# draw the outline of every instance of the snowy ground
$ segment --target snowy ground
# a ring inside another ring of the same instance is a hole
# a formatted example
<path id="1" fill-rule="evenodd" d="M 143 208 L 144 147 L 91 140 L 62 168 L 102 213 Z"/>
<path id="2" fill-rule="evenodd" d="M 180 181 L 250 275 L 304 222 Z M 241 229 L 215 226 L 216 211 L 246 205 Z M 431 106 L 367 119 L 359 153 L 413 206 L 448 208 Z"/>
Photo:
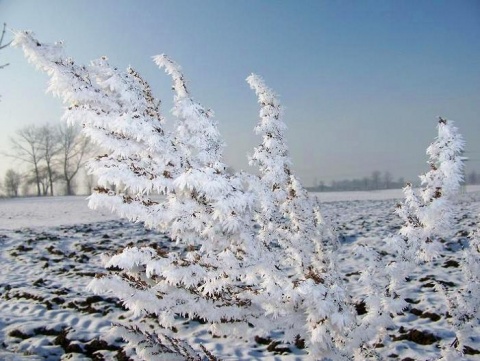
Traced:
<path id="1" fill-rule="evenodd" d="M 106 272 L 102 265 L 102 254 L 116 252 L 128 244 L 145 245 L 159 243 L 168 246 L 168 240 L 163 235 L 144 229 L 140 224 L 131 224 L 105 212 L 89 210 L 84 196 L 48 198 L 0 199 L 0 342 L 0 360 L 92 360 L 127 359 L 121 349 L 121 342 L 107 335 L 110 325 L 133 316 L 113 298 L 102 298 L 89 293 L 85 287 L 95 274 Z M 409 292 L 410 309 L 395 319 L 396 328 L 388 331 L 392 341 L 386 342 L 380 349 L 385 360 L 421 360 L 432 359 L 437 355 L 440 342 L 453 342 L 453 336 L 442 300 L 432 287 L 432 280 L 443 283 L 453 293 L 462 280 L 457 261 L 460 248 L 466 244 L 468 234 L 477 227 L 480 210 L 480 187 L 470 188 L 460 197 L 457 227 L 452 238 L 445 241 L 445 253 L 436 263 L 436 268 L 412 270 Z M 323 214 L 336 228 L 342 242 L 340 264 L 345 279 L 360 304 L 363 296 L 356 281 L 363 264 L 362 259 L 352 257 L 352 248 L 359 243 L 367 243 L 389 255 L 383 240 L 398 230 L 401 224 L 392 211 L 401 195 L 400 190 L 383 192 L 315 193 L 323 203 Z M 187 338 L 193 345 L 201 343 L 223 360 L 248 360 L 255 359 L 302 360 L 307 358 L 304 351 L 289 345 L 272 346 L 250 340 L 211 339 L 204 326 L 195 322 L 184 324 L 178 335 Z M 480 350 L 480 339 L 471 342 L 473 349 Z M 480 359 L 480 355 L 470 355 L 471 359 Z M 277 351 L 284 347 L 282 355 Z"/>

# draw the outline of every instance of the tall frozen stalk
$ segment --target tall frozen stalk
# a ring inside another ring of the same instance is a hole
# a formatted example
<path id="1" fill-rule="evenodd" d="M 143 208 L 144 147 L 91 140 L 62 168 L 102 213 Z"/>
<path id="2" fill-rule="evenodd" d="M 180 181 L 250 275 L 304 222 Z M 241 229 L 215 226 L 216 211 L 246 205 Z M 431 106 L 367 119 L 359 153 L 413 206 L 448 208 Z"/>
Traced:
<path id="1" fill-rule="evenodd" d="M 420 191 L 415 191 L 409 182 L 403 190 L 405 198 L 402 204 L 397 205 L 396 212 L 404 223 L 398 233 L 386 241 L 396 258 L 387 261 L 376 251 L 367 247 L 357 247 L 358 252 L 368 261 L 366 269 L 362 273 L 360 279 L 367 295 L 364 300 L 367 312 L 363 317 L 359 317 L 350 335 L 351 346 L 357 360 L 379 358 L 373 347 L 386 335 L 386 328 L 393 325 L 391 317 L 401 313 L 407 308 L 406 280 L 414 269 L 420 264 L 429 263 L 440 255 L 443 250 L 442 238 L 449 235 L 454 220 L 455 210 L 454 199 L 460 188 L 463 177 L 463 157 L 464 142 L 453 122 L 440 118 L 438 125 L 438 136 L 427 149 L 429 171 L 420 177 L 422 186 Z"/>
<path id="2" fill-rule="evenodd" d="M 266 86 L 262 78 L 253 74 L 246 79 L 251 88 L 256 92 L 260 106 L 260 120 L 254 131 L 262 137 L 262 143 L 256 147 L 249 161 L 253 165 L 258 166 L 260 173 L 260 179 L 251 181 L 257 193 L 258 207 L 254 217 L 260 227 L 258 238 L 269 250 L 268 257 L 273 266 L 284 272 L 283 278 L 264 277 L 264 286 L 270 291 L 264 295 L 276 295 L 263 302 L 271 303 L 271 312 L 283 322 L 286 340 L 290 340 L 307 332 L 307 344 L 314 355 L 325 357 L 341 357 L 344 341 L 345 330 L 352 320 L 352 309 L 348 304 L 349 300 L 335 266 L 333 255 L 323 248 L 322 237 L 324 228 L 314 199 L 310 197 L 292 171 L 285 136 L 286 126 L 282 119 L 282 109 L 274 92 Z M 280 308 L 277 299 L 283 300 Z"/>

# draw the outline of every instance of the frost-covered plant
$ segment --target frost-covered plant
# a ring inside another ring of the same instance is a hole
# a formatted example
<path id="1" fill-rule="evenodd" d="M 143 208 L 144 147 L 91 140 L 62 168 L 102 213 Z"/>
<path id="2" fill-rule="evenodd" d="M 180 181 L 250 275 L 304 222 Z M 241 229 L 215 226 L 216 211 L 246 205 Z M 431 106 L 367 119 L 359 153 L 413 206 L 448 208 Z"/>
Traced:
<path id="1" fill-rule="evenodd" d="M 175 325 L 177 316 L 207 321 L 213 335 L 252 336 L 256 334 L 267 335 L 274 330 L 281 331 L 286 342 L 303 339 L 314 357 L 342 357 L 345 331 L 352 318 L 351 308 L 332 255 L 323 248 L 323 236 L 327 233 L 316 201 L 312 200 L 292 172 L 284 135 L 285 125 L 281 119 L 281 108 L 276 97 L 259 76 L 251 75 L 247 80 L 257 94 L 261 105 L 260 122 L 256 130 L 263 139 L 250 161 L 259 167 L 261 175 L 228 174 L 222 160 L 222 142 L 212 113 L 192 99 L 179 66 L 163 54 L 153 58 L 172 77 L 175 94 L 173 114 L 177 119 L 173 133 L 163 128 L 164 119 L 148 85 L 135 70 L 128 68 L 126 72 L 110 66 L 106 58 L 94 61 L 88 66 L 80 66 L 62 54 L 62 44 L 48 45 L 40 43 L 29 32 L 19 32 L 15 38 L 14 45 L 22 47 L 27 58 L 51 77 L 48 90 L 63 99 L 67 106 L 64 117 L 68 122 L 82 125 L 86 134 L 108 151 L 88 164 L 90 171 L 99 178 L 99 186 L 88 202 L 91 207 L 106 207 L 131 220 L 165 232 L 180 247 L 169 249 L 129 247 L 109 259 L 106 266 L 122 270 L 93 280 L 89 287 L 97 293 L 113 292 L 131 311 L 157 319 L 162 334 Z M 148 345 L 156 338 L 127 325 L 134 339 L 142 336 Z M 147 359 L 154 357 L 139 345 L 138 354 Z M 108 185 L 122 185 L 126 192 L 116 192 Z"/>
<path id="2" fill-rule="evenodd" d="M 383 265 L 386 271 L 380 272 L 373 283 L 376 289 L 384 288 L 383 292 L 378 293 L 381 297 L 375 296 L 376 302 L 369 306 L 369 298 L 366 299 L 367 307 L 382 315 L 387 311 L 394 315 L 406 308 L 405 282 L 413 269 L 420 263 L 429 263 L 440 255 L 443 250 L 442 239 L 451 235 L 456 210 L 454 199 L 462 186 L 464 171 L 463 154 L 465 142 L 452 121 L 440 118 L 438 124 L 438 136 L 428 148 L 430 171 L 420 177 L 422 186 L 421 191 L 415 191 L 409 182 L 403 190 L 405 197 L 404 202 L 398 205 L 396 212 L 403 221 L 403 225 L 397 235 L 389 239 L 389 243 L 395 255 L 395 260 Z M 462 261 L 462 270 L 465 278 L 464 287 L 454 294 L 448 294 L 444 286 L 438 283 L 434 288 L 444 296 L 452 325 L 457 336 L 450 348 L 447 344 L 442 346 L 441 360 L 463 360 L 464 347 L 472 335 L 473 326 L 479 322 L 480 296 L 479 280 L 480 258 L 479 242 L 477 236 L 473 234 L 469 249 L 463 252 Z M 371 275 L 381 262 L 376 261 L 370 264 L 365 273 Z M 388 318 L 383 325 L 377 323 L 377 327 L 389 325 Z M 373 281 L 365 276 L 368 285 Z"/>
<path id="3" fill-rule="evenodd" d="M 463 252 L 462 257 L 462 270 L 464 277 L 463 290 L 457 294 L 453 296 L 455 301 L 453 303 L 456 307 L 450 307 L 454 316 L 454 320 L 457 333 L 457 341 L 456 348 L 463 352 L 464 348 L 471 340 L 473 326 L 480 324 L 480 235 L 478 230 L 471 235 L 468 249 L 467 247 Z"/>
<path id="4" fill-rule="evenodd" d="M 105 207 L 133 221 L 164 232 L 172 239 L 172 247 L 129 247 L 107 259 L 106 266 L 118 270 L 101 276 L 92 281 L 89 287 L 98 294 L 112 293 L 143 320 L 152 320 L 159 326 L 153 332 L 145 328 L 145 323 L 126 324 L 118 329 L 139 359 L 156 359 L 161 353 L 195 359 L 197 353 L 181 342 L 169 337 L 169 330 L 178 325 L 179 317 L 206 321 L 213 336 L 230 335 L 235 337 L 270 336 L 274 330 L 287 342 L 303 340 L 314 359 L 355 360 L 378 358 L 374 346 L 384 335 L 393 315 L 405 309 L 404 283 L 409 271 L 417 264 L 435 258 L 441 250 L 441 239 L 450 229 L 453 215 L 452 198 L 459 188 L 463 173 L 462 154 L 464 143 L 451 121 L 440 119 L 438 137 L 428 149 L 430 171 L 421 177 L 423 189 L 416 193 L 409 184 L 404 188 L 405 200 L 397 210 L 404 223 L 398 235 L 389 240 L 397 258 L 387 262 L 375 251 L 366 247 L 359 249 L 368 261 L 360 280 L 369 296 L 364 300 L 367 314 L 354 318 L 350 297 L 337 270 L 335 254 L 336 241 L 323 220 L 317 201 L 308 194 L 292 171 L 285 135 L 286 128 L 278 98 L 259 76 L 252 74 L 247 81 L 256 94 L 260 105 L 260 120 L 254 131 L 263 139 L 250 158 L 250 164 L 259 168 L 259 176 L 242 173 L 229 174 L 222 158 L 223 143 L 211 110 L 204 108 L 192 98 L 180 66 L 163 54 L 153 58 L 155 63 L 173 78 L 175 124 L 172 132 L 165 129 L 163 116 L 147 82 L 132 68 L 123 71 L 111 66 L 104 57 L 84 67 L 64 55 L 62 44 L 41 44 L 29 32 L 18 32 L 13 43 L 23 48 L 26 58 L 50 76 L 49 91 L 63 99 L 66 105 L 64 119 L 69 123 L 82 125 L 85 133 L 106 150 L 106 154 L 90 161 L 88 165 L 90 172 L 98 177 L 99 185 L 89 199 L 90 208 Z M 458 328 L 465 327 L 478 311 L 478 298 L 470 297 L 469 289 L 478 293 L 478 252 L 474 259 L 465 256 L 464 268 L 468 281 L 467 293 L 459 299 Z M 458 344 L 466 342 L 459 331 Z M 474 239 L 471 244 L 479 249 Z"/>
<path id="5" fill-rule="evenodd" d="M 333 357 L 340 354 L 344 347 L 344 331 L 352 321 L 352 313 L 349 300 L 335 267 L 333 255 L 329 254 L 322 244 L 323 226 L 316 201 L 309 196 L 293 173 L 284 134 L 286 127 L 282 120 L 282 109 L 274 92 L 266 86 L 262 78 L 252 73 L 246 80 L 255 91 L 261 106 L 259 123 L 255 129 L 256 133 L 262 136 L 262 143 L 257 147 L 250 159 L 250 163 L 259 167 L 260 179 L 249 179 L 257 194 L 258 205 L 255 214 L 256 221 L 259 226 L 258 240 L 267 247 L 268 252 L 264 255 L 270 260 L 270 266 L 283 272 L 282 278 L 273 278 L 260 268 L 265 277 L 262 281 L 269 292 L 260 296 L 266 299 L 262 303 L 270 304 L 270 312 L 284 324 L 286 340 L 291 340 L 298 335 L 302 335 L 307 327 L 311 336 L 306 340 L 314 354 Z M 263 264 L 258 265 L 263 268 Z"/>
<path id="6" fill-rule="evenodd" d="M 127 344 L 124 348 L 127 358 L 134 360 L 154 360 L 158 361 L 165 360 L 171 361 L 175 360 L 182 361 L 201 361 L 205 360 L 212 361 L 217 361 L 218 359 L 202 345 L 200 345 L 201 351 L 197 352 L 188 344 L 184 341 L 159 333 L 152 333 L 141 329 L 137 326 L 122 326 L 116 325 L 110 331 L 111 336 L 119 337 L 125 340 Z"/>
<path id="7" fill-rule="evenodd" d="M 417 263 L 429 262 L 437 258 L 443 250 L 441 239 L 450 235 L 454 220 L 455 211 L 454 198 L 460 189 L 463 180 L 464 166 L 462 155 L 464 150 L 465 142 L 452 121 L 440 118 L 438 124 L 438 135 L 434 142 L 426 149 L 429 159 L 430 171 L 420 177 L 422 186 L 421 192 L 417 193 L 409 183 L 404 189 L 405 199 L 403 203 L 397 207 L 397 213 L 404 223 L 397 236 L 391 239 L 391 244 L 397 255 L 396 261 L 391 263 L 387 269 L 389 284 L 387 289 L 390 296 L 395 294 L 402 302 L 406 296 L 402 293 L 403 286 L 409 272 Z M 443 348 L 443 356 L 447 359 L 458 359 L 459 354 L 452 350 Z M 450 312 L 454 313 L 452 300 L 446 303 Z M 436 284 L 436 289 L 445 292 L 440 284 Z M 461 300 L 464 296 L 459 296 Z M 452 357 L 452 352 L 456 354 Z"/>
<path id="8" fill-rule="evenodd" d="M 385 269 L 386 265 L 382 254 L 367 245 L 361 244 L 354 249 L 357 256 L 362 257 L 365 261 L 365 268 L 360 272 L 359 283 L 362 287 L 365 297 L 357 302 L 357 306 L 363 306 L 365 310 L 364 314 L 357 317 L 355 322 L 348 334 L 348 343 L 349 353 L 354 360 L 367 360 L 371 359 L 376 360 L 380 359 L 375 346 L 383 342 L 386 335 L 386 328 L 392 325 L 391 312 L 395 312 L 390 305 L 387 289 L 388 285 L 388 278 L 385 273 Z"/>
<path id="9" fill-rule="evenodd" d="M 420 193 L 415 192 L 410 183 L 404 188 L 405 200 L 397 209 L 397 213 L 402 219 L 404 224 L 399 233 L 404 242 L 400 241 L 396 243 L 400 248 L 401 253 L 407 260 L 419 262 L 430 261 L 438 256 L 442 249 L 441 238 L 449 235 L 452 228 L 453 217 L 455 213 L 452 201 L 460 189 L 463 179 L 463 171 L 464 165 L 462 155 L 465 144 L 463 138 L 459 133 L 453 122 L 440 118 L 438 125 L 438 135 L 434 142 L 426 149 L 429 159 L 430 170 L 420 177 L 422 186 Z"/>
<path id="10" fill-rule="evenodd" d="M 405 197 L 404 202 L 398 205 L 396 212 L 404 222 L 398 234 L 387 240 L 395 256 L 394 260 L 387 260 L 375 250 L 365 246 L 357 246 L 357 252 L 367 260 L 367 267 L 362 272 L 359 280 L 368 296 L 363 300 L 367 313 L 357 319 L 357 323 L 349 335 L 351 348 L 356 359 L 378 358 L 373 347 L 385 334 L 385 329 L 393 324 L 391 317 L 402 312 L 408 305 L 405 300 L 407 296 L 404 291 L 406 281 L 411 272 L 419 263 L 428 262 L 438 257 L 443 248 L 441 238 L 449 235 L 455 215 L 454 197 L 459 190 L 463 179 L 463 156 L 464 142 L 453 122 L 440 118 L 438 125 L 438 136 L 428 148 L 430 171 L 420 177 L 422 186 L 419 192 L 415 191 L 409 182 L 403 190 Z"/>
<path id="11" fill-rule="evenodd" d="M 437 285 L 437 290 L 443 294 L 446 300 L 450 317 L 449 321 L 453 328 L 456 336 L 454 341 L 449 345 L 443 345 L 442 352 L 442 360 L 451 361 L 464 359 L 464 354 L 472 340 L 480 335 L 475 335 L 475 328 L 480 322 L 480 244 L 479 231 L 477 230 L 470 235 L 468 246 L 462 251 L 461 264 L 461 270 L 464 278 L 460 290 L 450 293 L 441 285 Z"/>
<path id="12" fill-rule="evenodd" d="M 430 171 L 420 177 L 422 185 L 420 192 L 416 192 L 409 182 L 403 190 L 405 197 L 404 202 L 398 205 L 396 212 L 402 219 L 403 224 L 397 236 L 393 237 L 390 242 L 396 255 L 396 262 L 392 262 L 387 269 L 390 277 L 389 293 L 393 294 L 400 290 L 409 270 L 419 262 L 428 262 L 438 257 L 443 248 L 441 238 L 449 235 L 452 228 L 453 217 L 455 213 L 455 207 L 453 201 L 461 186 L 463 179 L 463 160 L 462 155 L 464 147 L 464 141 L 453 122 L 440 118 L 438 125 L 438 135 L 434 142 L 426 149 L 429 159 Z"/>

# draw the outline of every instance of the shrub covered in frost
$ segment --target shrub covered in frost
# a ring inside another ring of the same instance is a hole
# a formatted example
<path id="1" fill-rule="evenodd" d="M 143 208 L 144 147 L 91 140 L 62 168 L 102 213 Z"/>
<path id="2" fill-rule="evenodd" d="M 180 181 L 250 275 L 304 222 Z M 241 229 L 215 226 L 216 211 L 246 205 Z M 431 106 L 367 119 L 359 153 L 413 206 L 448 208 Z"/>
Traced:
<path id="1" fill-rule="evenodd" d="M 99 186 L 89 200 L 90 207 L 106 207 L 131 220 L 165 232 L 175 242 L 184 246 L 179 251 L 131 247 L 110 258 L 106 266 L 119 267 L 123 271 L 93 280 L 89 287 L 99 293 L 114 293 L 130 309 L 139 314 L 155 315 L 160 326 L 167 329 L 173 327 L 177 315 L 192 319 L 202 319 L 209 323 L 212 334 L 238 336 L 268 335 L 273 330 L 282 331 L 285 341 L 304 340 L 312 355 L 334 355 L 342 348 L 345 331 L 352 320 L 352 308 L 331 258 L 324 248 L 324 225 L 315 200 L 311 199 L 292 172 L 284 135 L 286 127 L 282 120 L 282 110 L 275 95 L 258 76 L 252 75 L 246 80 L 258 96 L 260 107 L 260 120 L 255 130 L 263 138 L 249 162 L 259 168 L 260 176 L 227 173 L 222 160 L 223 145 L 212 112 L 193 100 L 179 66 L 165 55 L 155 56 L 154 61 L 172 77 L 175 96 L 173 114 L 177 120 L 173 132 L 164 129 L 164 119 L 148 85 L 135 70 L 121 71 L 109 65 L 105 57 L 85 66 L 78 65 L 63 54 L 62 44 L 42 44 L 26 31 L 17 34 L 15 44 L 22 47 L 27 58 L 51 77 L 49 91 L 63 99 L 67 106 L 64 117 L 69 123 L 80 123 L 88 135 L 109 152 L 88 163 L 89 170 L 99 177 Z M 108 185 L 120 185 L 129 192 L 116 192 Z M 160 193 L 161 198 L 151 196 Z"/>
<path id="2" fill-rule="evenodd" d="M 451 198 L 458 190 L 462 177 L 461 155 L 464 144 L 452 122 L 440 119 L 438 137 L 428 149 L 430 171 L 421 177 L 423 187 L 419 194 L 409 184 L 404 188 L 405 200 L 396 211 L 405 223 L 398 234 L 388 241 L 397 252 L 397 259 L 387 264 L 370 248 L 359 249 L 369 261 L 360 281 L 371 296 L 365 300 L 367 314 L 356 317 L 349 294 L 337 270 L 335 260 L 336 238 L 323 220 L 316 200 L 309 196 L 292 170 L 285 135 L 286 126 L 282 119 L 283 111 L 274 92 L 266 86 L 262 78 L 253 74 L 246 80 L 257 96 L 260 107 L 260 119 L 254 130 L 262 139 L 250 158 L 250 164 L 259 168 L 259 175 L 227 172 L 222 155 L 224 145 L 211 110 L 203 107 L 192 98 L 180 66 L 165 55 L 155 56 L 153 61 L 173 79 L 174 105 L 172 113 L 176 120 L 172 132 L 164 127 L 165 120 L 147 82 L 132 68 L 122 71 L 110 65 L 105 57 L 84 66 L 64 55 L 62 43 L 50 45 L 38 42 L 30 32 L 18 32 L 13 44 L 22 48 L 28 60 L 50 76 L 49 91 L 63 99 L 66 105 L 64 119 L 71 124 L 82 124 L 85 133 L 107 150 L 105 154 L 89 161 L 89 170 L 98 177 L 99 184 L 89 201 L 91 208 L 105 207 L 133 221 L 166 233 L 177 248 L 128 247 L 108 259 L 106 266 L 119 270 L 94 279 L 88 287 L 100 294 L 112 293 L 138 315 L 155 319 L 159 327 L 153 334 L 140 323 L 117 328 L 140 359 L 155 359 L 162 353 L 196 359 L 196 353 L 183 343 L 168 336 L 168 330 L 174 327 L 179 316 L 189 319 L 200 319 L 209 324 L 212 335 L 235 337 L 269 336 L 275 329 L 288 342 L 304 341 L 313 359 L 360 360 L 377 357 L 374 348 L 394 315 L 407 306 L 400 290 L 409 269 L 417 263 L 430 261 L 441 252 L 442 246 L 438 239 L 451 228 L 452 216 Z M 465 255 L 464 269 L 468 282 L 465 295 L 460 298 L 456 325 L 462 332 L 470 320 L 478 319 L 478 253 Z M 473 238 L 471 247 L 478 251 L 478 238 Z M 465 342 L 459 332 L 459 344 Z"/>

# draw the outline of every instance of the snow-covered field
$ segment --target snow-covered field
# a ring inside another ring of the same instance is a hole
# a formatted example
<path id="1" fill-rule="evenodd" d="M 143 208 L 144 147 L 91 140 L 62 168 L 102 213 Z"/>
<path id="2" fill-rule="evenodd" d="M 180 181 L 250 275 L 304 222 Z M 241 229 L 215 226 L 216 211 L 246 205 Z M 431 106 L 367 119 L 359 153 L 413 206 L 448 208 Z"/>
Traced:
<path id="1" fill-rule="evenodd" d="M 127 359 L 121 349 L 122 343 L 107 334 L 111 324 L 133 317 L 115 298 L 99 298 L 85 289 L 94 274 L 107 272 L 102 266 L 102 254 L 117 252 L 128 244 L 145 245 L 159 244 L 169 248 L 169 239 L 157 232 L 146 230 L 139 224 L 132 224 L 104 211 L 93 211 L 88 209 L 85 197 L 1 199 L 0 204 L 0 342 L 0 360 L 90 360 Z M 410 309 L 395 319 L 396 327 L 388 331 L 391 340 L 379 346 L 385 360 L 427 360 L 439 355 L 439 342 L 452 342 L 454 338 L 441 297 L 432 287 L 435 279 L 453 292 L 462 280 L 457 261 L 459 251 L 466 243 L 468 234 L 477 227 L 480 210 L 480 187 L 471 187 L 459 198 L 459 212 L 453 238 L 445 240 L 445 251 L 434 267 L 413 270 L 408 284 Z M 352 249 L 356 244 L 367 243 L 390 256 L 383 240 L 397 231 L 401 224 L 393 210 L 402 193 L 398 191 L 315 193 L 323 203 L 323 213 L 336 229 L 341 240 L 340 265 L 345 280 L 351 288 L 361 313 L 362 290 L 356 287 L 359 272 L 364 265 L 361 258 L 354 257 Z M 306 359 L 305 352 L 291 345 L 265 344 L 264 340 L 235 340 L 210 338 L 205 326 L 197 322 L 183 323 L 176 336 L 187 338 L 192 345 L 204 344 L 212 353 L 224 360 L 276 359 L 289 360 Z M 480 349 L 480 338 L 472 340 L 473 352 Z M 476 354 L 467 356 L 473 360 L 480 357 Z"/>

